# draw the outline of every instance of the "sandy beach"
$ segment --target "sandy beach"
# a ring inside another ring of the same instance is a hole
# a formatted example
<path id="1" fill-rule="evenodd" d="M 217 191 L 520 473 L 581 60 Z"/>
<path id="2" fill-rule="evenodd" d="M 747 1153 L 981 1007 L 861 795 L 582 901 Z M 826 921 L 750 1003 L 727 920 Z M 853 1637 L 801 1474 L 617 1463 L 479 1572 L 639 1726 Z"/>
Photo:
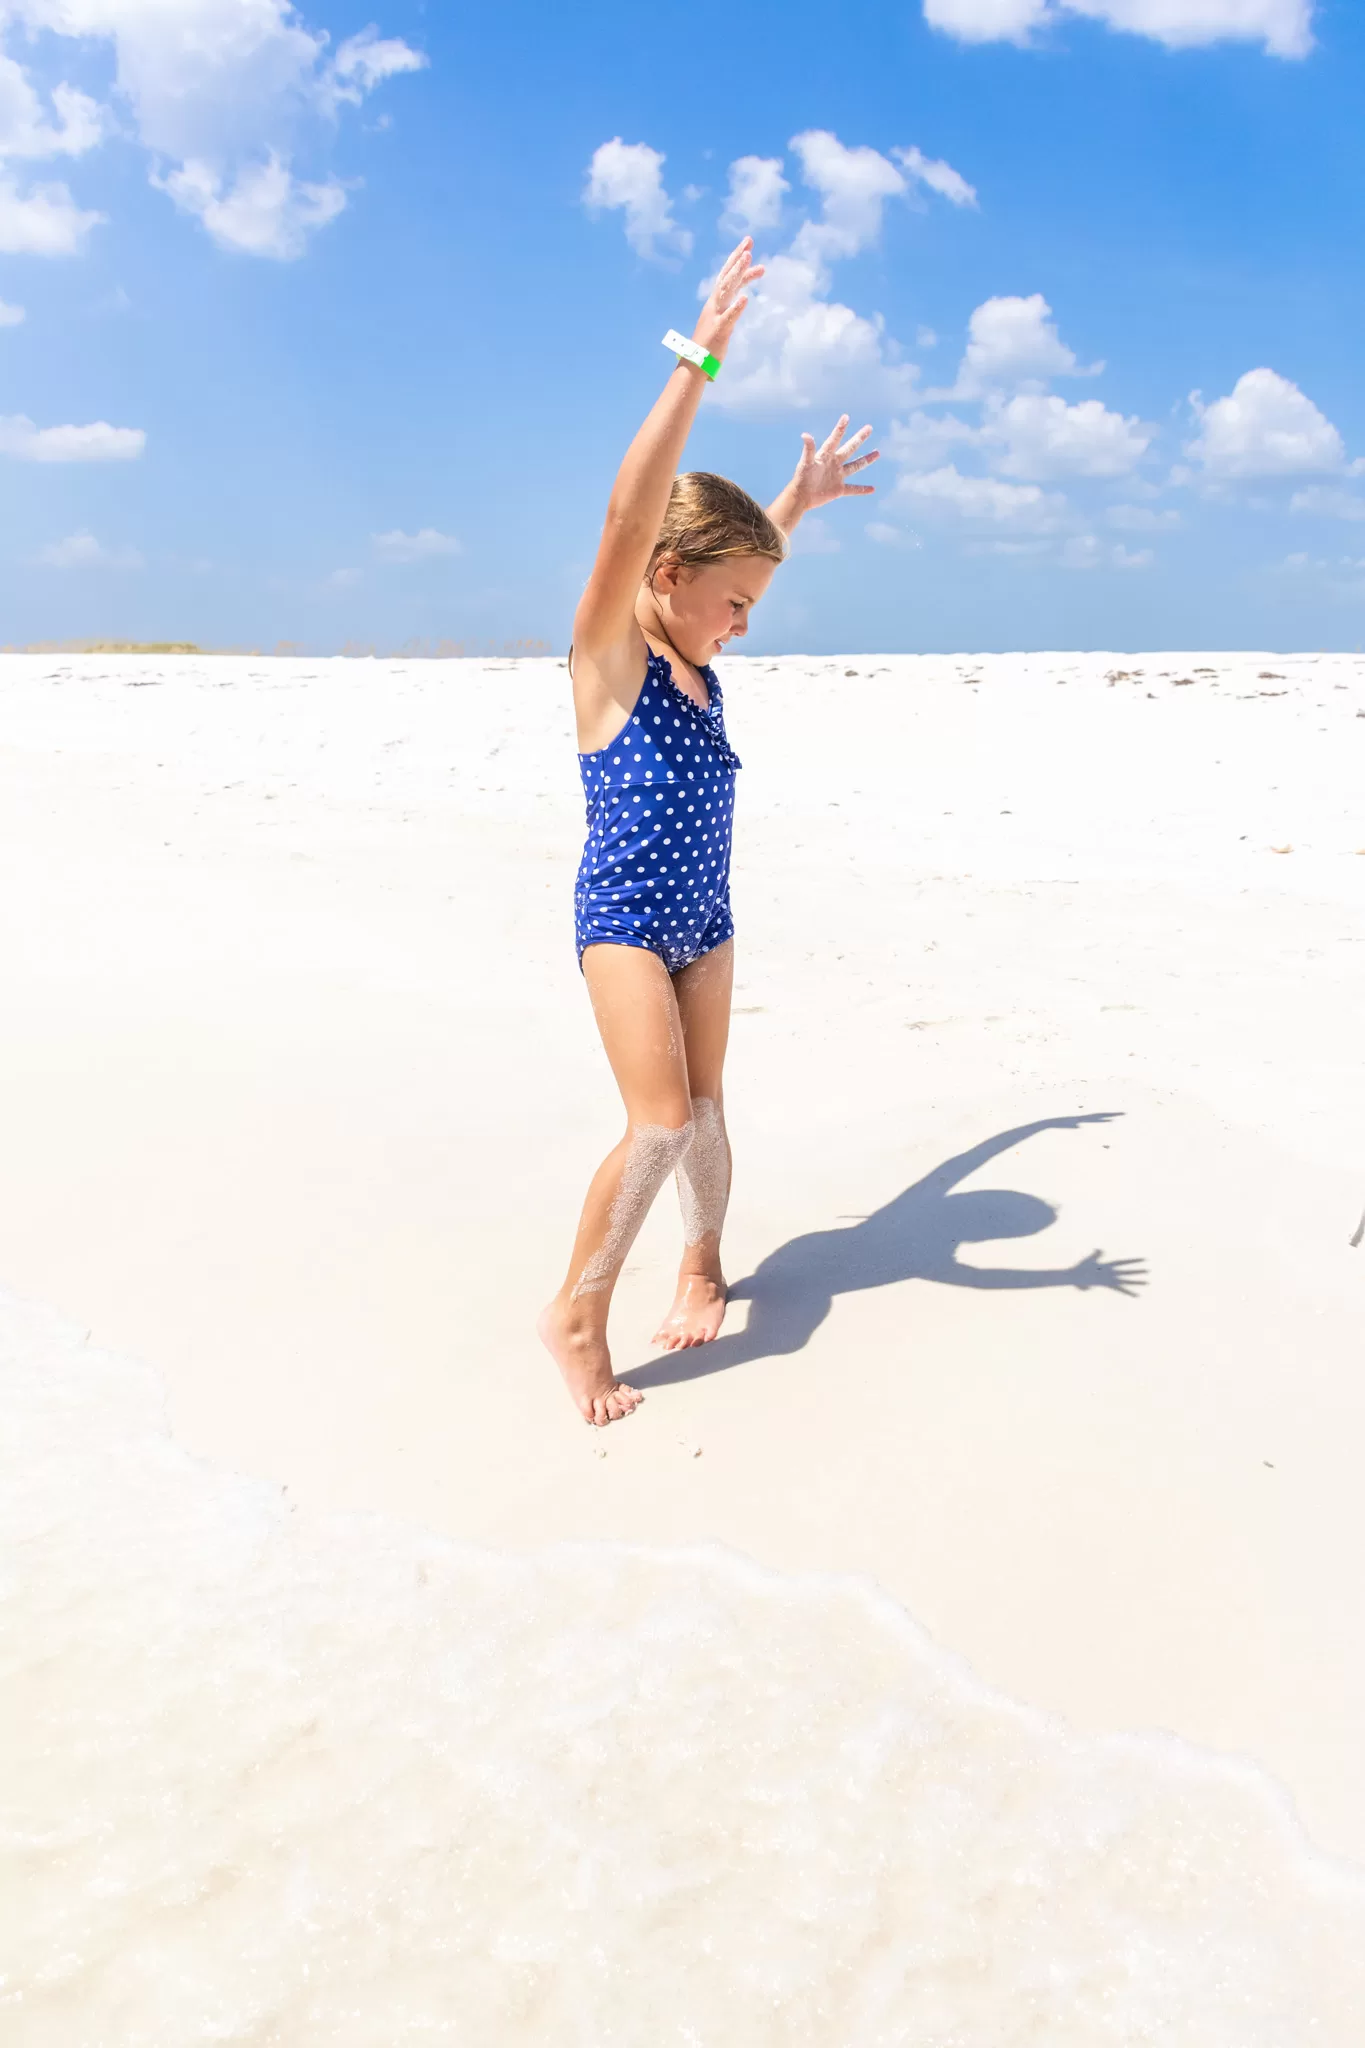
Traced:
<path id="1" fill-rule="evenodd" d="M 563 1541 L 729 1549 L 779 1574 L 858 1574 L 991 1691 L 1094 1739 L 1153 1731 L 1252 1765 L 1284 1789 L 1315 1851 L 1365 1864 L 1365 1636 L 1356 1581 L 1365 1543 L 1361 1314 L 1365 1253 L 1348 1245 L 1365 1200 L 1365 659 L 1184 653 L 729 660 L 720 667 L 740 775 L 735 861 L 738 988 L 726 1096 L 737 1169 L 725 1255 L 737 1297 L 717 1345 L 659 1360 L 647 1340 L 671 1294 L 677 1215 L 661 1198 L 620 1284 L 611 1330 L 618 1368 L 648 1395 L 639 1414 L 601 1434 L 583 1428 L 533 1337 L 534 1312 L 559 1282 L 586 1176 L 617 1134 L 619 1112 L 573 957 L 570 898 L 583 824 L 563 663 L 11 656 L 0 658 L 0 930 L 0 1288 L 158 1374 L 175 1443 L 307 1519 L 341 1509 L 517 1559 Z M 1287 2041 L 1206 2027 L 1171 2041 Z M 579 1569 L 560 1561 L 557 1602 L 572 1602 Z M 1014 2041 L 985 2016 L 964 2041 Z M 1317 2038 L 1345 2046 L 1346 2004 Z"/>

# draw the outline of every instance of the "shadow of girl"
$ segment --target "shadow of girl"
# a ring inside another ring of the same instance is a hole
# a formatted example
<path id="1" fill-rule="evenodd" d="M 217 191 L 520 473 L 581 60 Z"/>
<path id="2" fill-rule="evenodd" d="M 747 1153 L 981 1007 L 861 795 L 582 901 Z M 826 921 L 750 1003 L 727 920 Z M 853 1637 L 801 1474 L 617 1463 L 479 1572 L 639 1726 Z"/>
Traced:
<path id="1" fill-rule="evenodd" d="M 1033 1195 L 1007 1190 L 954 1191 L 958 1183 L 1002 1153 L 1038 1133 L 1112 1121 L 1110 1112 L 1039 1120 L 998 1135 L 940 1165 L 874 1213 L 842 1227 L 807 1233 L 776 1248 L 750 1275 L 732 1285 L 729 1299 L 751 1302 L 746 1329 L 630 1369 L 631 1384 L 644 1388 L 681 1382 L 802 1349 L 830 1313 L 835 1296 L 915 1279 L 978 1289 L 1101 1288 L 1131 1296 L 1147 1281 L 1141 1260 L 1105 1261 L 1099 1249 L 1070 1267 L 1045 1269 L 975 1266 L 958 1260 L 962 1245 L 1036 1235 L 1056 1221 L 1056 1209 Z"/>

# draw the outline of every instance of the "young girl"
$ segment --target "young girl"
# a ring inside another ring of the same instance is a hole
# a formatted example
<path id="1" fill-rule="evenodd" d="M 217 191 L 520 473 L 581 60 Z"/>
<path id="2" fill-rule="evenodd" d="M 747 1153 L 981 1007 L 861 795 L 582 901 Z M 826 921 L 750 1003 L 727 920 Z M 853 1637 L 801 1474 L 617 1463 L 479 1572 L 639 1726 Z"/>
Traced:
<path id="1" fill-rule="evenodd" d="M 706 370 L 681 357 L 617 473 L 593 572 L 577 610 L 570 662 L 589 829 L 576 890 L 576 944 L 599 1030 L 625 1105 L 627 1131 L 590 1183 L 565 1283 L 537 1325 L 587 1423 L 601 1427 L 631 1412 L 643 1396 L 614 1377 L 605 1333 L 615 1280 L 653 1200 L 670 1172 L 677 1176 L 686 1239 L 676 1297 L 654 1340 L 672 1350 L 717 1336 L 727 1302 L 719 1249 L 732 1172 L 721 1099 L 733 975 L 729 864 L 736 757 L 725 736 L 720 686 L 708 664 L 732 638 L 743 635 L 802 514 L 832 500 L 872 489 L 847 480 L 878 456 L 854 454 L 872 430 L 867 426 L 841 446 L 846 415 L 819 450 L 808 433 L 794 478 L 767 512 L 732 482 L 706 473 L 675 474 L 706 382 Z M 762 275 L 746 237 L 722 267 L 693 334 L 701 350 L 721 364 L 751 283 Z"/>

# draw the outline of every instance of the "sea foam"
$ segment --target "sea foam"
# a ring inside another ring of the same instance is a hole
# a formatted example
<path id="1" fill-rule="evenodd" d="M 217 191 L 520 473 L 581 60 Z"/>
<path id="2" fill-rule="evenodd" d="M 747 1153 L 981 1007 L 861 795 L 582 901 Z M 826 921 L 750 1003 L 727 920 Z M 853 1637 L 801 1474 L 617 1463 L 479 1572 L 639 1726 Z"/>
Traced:
<path id="1" fill-rule="evenodd" d="M 771 1574 L 719 1550 L 654 1551 L 586 1544 L 523 1557 L 459 1547 L 376 1517 L 309 1521 L 277 1489 L 196 1463 L 168 1438 L 154 1375 L 91 1347 L 53 1318 L 0 1297 L 4 1533 L 3 2034 L 10 2048 L 182 2048 L 201 2043 L 360 2048 L 439 2042 L 478 2048 L 698 2048 L 1357 2048 L 1365 2028 L 1365 1878 L 1310 1851 L 1283 1797 L 1253 1769 L 1158 1738 L 1088 1739 L 988 1692 L 880 1592 L 857 1581 Z"/>

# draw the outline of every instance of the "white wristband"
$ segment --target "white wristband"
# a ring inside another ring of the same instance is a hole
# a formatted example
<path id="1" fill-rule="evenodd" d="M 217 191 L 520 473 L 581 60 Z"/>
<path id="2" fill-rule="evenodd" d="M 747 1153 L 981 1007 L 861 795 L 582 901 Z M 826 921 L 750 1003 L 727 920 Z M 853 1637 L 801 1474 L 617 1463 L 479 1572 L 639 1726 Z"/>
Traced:
<path id="1" fill-rule="evenodd" d="M 702 370 L 709 380 L 713 381 L 720 366 L 719 360 L 696 341 L 685 337 L 671 328 L 663 338 L 663 345 L 685 360 Z"/>

